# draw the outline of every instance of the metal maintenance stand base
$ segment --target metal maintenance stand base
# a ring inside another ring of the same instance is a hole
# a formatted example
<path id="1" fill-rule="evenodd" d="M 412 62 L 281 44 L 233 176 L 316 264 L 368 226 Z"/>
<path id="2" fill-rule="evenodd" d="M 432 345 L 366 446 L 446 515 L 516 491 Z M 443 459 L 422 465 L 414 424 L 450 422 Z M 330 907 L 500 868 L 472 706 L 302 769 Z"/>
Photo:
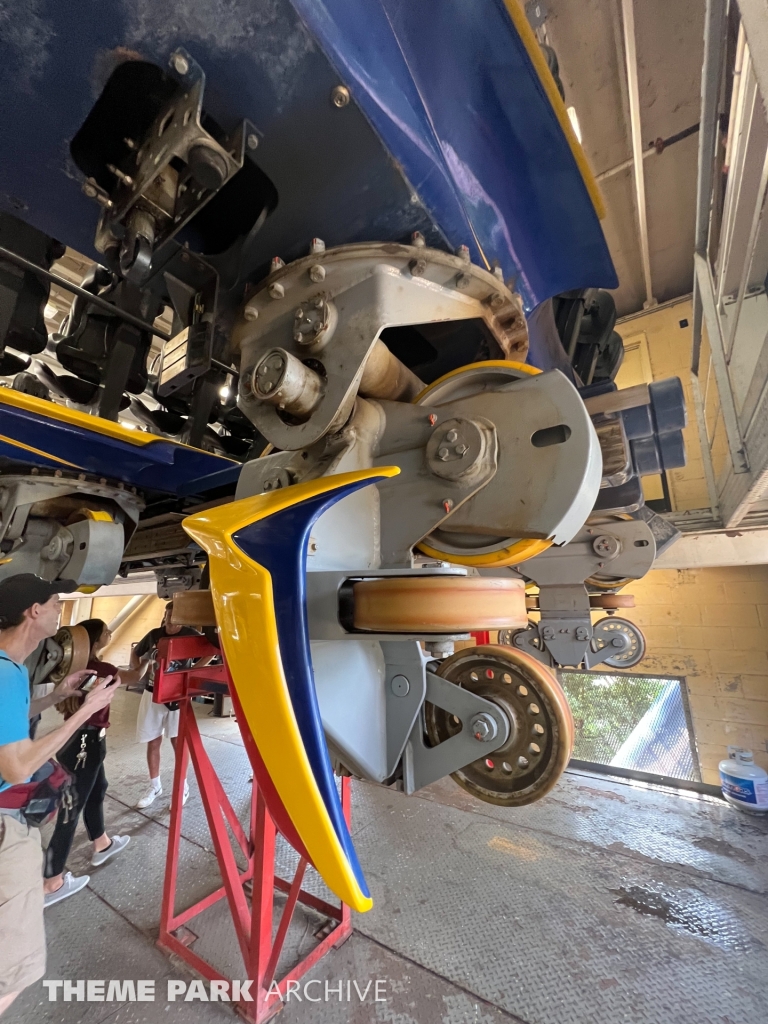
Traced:
<path id="1" fill-rule="evenodd" d="M 202 637 L 180 637 L 162 641 L 153 698 L 157 702 L 180 701 L 180 719 L 158 947 L 177 956 L 208 981 L 231 981 L 184 943 L 193 934 L 187 925 L 222 898 L 227 900 L 244 963 L 243 978 L 251 981 L 250 1001 L 242 998 L 235 1005 L 240 1015 L 253 1024 L 263 1024 L 280 1010 L 290 982 L 296 982 L 330 951 L 353 933 L 349 906 L 334 906 L 302 888 L 308 861 L 301 856 L 292 881 L 278 876 L 275 867 L 277 829 L 254 777 L 249 826 L 242 826 L 204 747 L 191 700 L 194 695 L 228 692 L 232 698 L 245 748 L 253 769 L 257 771 L 258 753 L 248 732 L 226 664 L 182 671 L 168 672 L 169 662 L 222 654 Z M 178 914 L 175 910 L 183 805 L 183 789 L 190 758 L 194 770 L 224 885 Z M 279 980 L 274 977 L 297 902 L 329 918 L 330 929 L 312 951 Z M 275 890 L 288 895 L 273 938 L 273 911 Z M 351 805 L 351 779 L 342 778 L 342 807 L 349 824 Z M 239 869 L 229 835 L 233 836 L 247 863 L 244 870 Z"/>

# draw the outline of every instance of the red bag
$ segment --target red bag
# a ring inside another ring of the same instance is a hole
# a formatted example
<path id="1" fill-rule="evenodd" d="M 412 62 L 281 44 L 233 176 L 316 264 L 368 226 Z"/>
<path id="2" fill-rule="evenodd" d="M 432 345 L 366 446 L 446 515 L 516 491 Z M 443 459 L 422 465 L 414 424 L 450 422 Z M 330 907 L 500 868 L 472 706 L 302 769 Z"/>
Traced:
<path id="1" fill-rule="evenodd" d="M 65 809 L 67 817 L 74 809 L 73 789 L 74 777 L 64 766 L 54 759 L 50 759 L 34 773 L 29 782 L 14 785 L 0 792 L 0 812 L 5 808 L 20 811 L 29 826 L 39 826 L 50 820 L 61 806 Z"/>

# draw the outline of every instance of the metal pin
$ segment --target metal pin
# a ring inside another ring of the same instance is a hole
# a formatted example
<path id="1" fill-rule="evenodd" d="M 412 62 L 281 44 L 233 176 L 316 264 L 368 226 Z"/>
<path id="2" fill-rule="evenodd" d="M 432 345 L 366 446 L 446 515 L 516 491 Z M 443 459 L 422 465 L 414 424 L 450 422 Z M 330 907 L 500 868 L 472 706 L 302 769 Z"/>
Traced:
<path id="1" fill-rule="evenodd" d="M 107 169 L 124 184 L 130 187 L 133 183 L 133 178 L 122 171 L 113 164 L 108 164 Z"/>

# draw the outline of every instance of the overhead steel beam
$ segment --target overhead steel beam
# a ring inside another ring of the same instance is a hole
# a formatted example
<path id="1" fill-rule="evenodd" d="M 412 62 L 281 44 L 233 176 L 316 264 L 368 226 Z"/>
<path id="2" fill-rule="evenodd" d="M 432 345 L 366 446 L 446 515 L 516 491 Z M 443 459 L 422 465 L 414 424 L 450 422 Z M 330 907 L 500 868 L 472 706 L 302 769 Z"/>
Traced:
<path id="1" fill-rule="evenodd" d="M 693 533 L 682 536 L 656 559 L 653 569 L 681 569 L 768 564 L 768 529 L 738 531 Z"/>
<path id="2" fill-rule="evenodd" d="M 706 322 L 712 363 L 715 375 L 728 445 L 734 473 L 747 473 L 750 469 L 746 449 L 739 422 L 726 361 L 722 332 L 709 263 L 701 254 L 697 253 L 694 255 L 695 279 L 701 299 L 704 318 Z"/>
<path id="3" fill-rule="evenodd" d="M 691 373 L 691 380 L 699 443 L 702 454 L 702 461 L 707 489 L 712 515 L 716 517 L 720 514 L 717 489 L 706 426 L 705 409 L 701 393 L 699 378 L 695 373 Z"/>
<path id="4" fill-rule="evenodd" d="M 702 99 L 699 138 L 698 171 L 694 252 L 706 257 L 708 244 L 711 206 L 714 178 L 714 157 L 717 138 L 718 104 L 724 57 L 726 0 L 707 0 L 704 31 L 704 58 L 702 72 L 701 95 Z M 702 327 L 702 305 L 695 272 L 693 288 L 692 332 L 693 336 L 691 369 L 698 377 Z M 709 452 L 702 451 L 705 459 Z"/>
<path id="5" fill-rule="evenodd" d="M 653 291 L 651 274 L 644 173 L 644 160 L 641 125 L 633 0 L 622 0 L 622 8 L 630 113 L 634 177 L 642 263 L 646 295 L 645 308 L 651 308 L 657 304 Z"/>
<path id="6" fill-rule="evenodd" d="M 749 48 L 760 92 L 764 100 L 768 100 L 768 0 L 738 0 L 738 6 Z"/>

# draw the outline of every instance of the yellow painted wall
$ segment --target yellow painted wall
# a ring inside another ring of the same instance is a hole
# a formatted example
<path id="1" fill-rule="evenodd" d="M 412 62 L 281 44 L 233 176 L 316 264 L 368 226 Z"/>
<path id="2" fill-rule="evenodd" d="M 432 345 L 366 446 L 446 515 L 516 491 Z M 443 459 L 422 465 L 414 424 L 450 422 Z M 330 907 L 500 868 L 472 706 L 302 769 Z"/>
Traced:
<path id="1" fill-rule="evenodd" d="M 685 676 L 703 778 L 705 783 L 718 784 L 717 763 L 725 757 L 729 743 L 753 749 L 756 763 L 768 770 L 768 565 L 742 567 L 710 568 L 695 570 L 655 570 L 623 591 L 635 595 L 636 607 L 619 613 L 641 626 L 648 644 L 646 658 L 632 671 L 639 674 Z"/>
<path id="2" fill-rule="evenodd" d="M 131 646 L 139 640 L 150 630 L 159 626 L 163 618 L 166 601 L 150 595 L 146 597 L 136 609 L 114 633 L 112 641 L 102 654 L 103 659 L 118 666 L 128 666 Z M 108 623 L 115 618 L 131 599 L 123 597 L 105 597 L 107 598 L 80 599 L 79 604 L 69 601 L 64 601 L 63 625 L 72 624 L 90 618 L 99 618 Z M 71 613 L 76 607 L 76 613 L 73 620 Z"/>
<path id="3" fill-rule="evenodd" d="M 683 299 L 678 303 L 645 313 L 641 316 L 618 324 L 616 328 L 630 349 L 640 336 L 644 338 L 653 380 L 659 380 L 674 376 L 679 377 L 683 385 L 688 413 L 688 424 L 684 431 L 687 460 L 686 467 L 670 471 L 667 475 L 673 509 L 679 511 L 707 508 L 710 504 L 705 479 L 692 393 L 690 372 L 692 339 L 692 305 L 690 299 Z M 727 455 L 722 419 L 718 414 L 717 391 L 714 380 L 705 373 L 701 382 L 701 390 L 707 394 L 708 430 L 714 441 L 712 455 L 717 473 L 722 466 Z M 640 359 L 633 354 L 628 360 L 626 370 L 622 367 L 617 378 L 617 383 L 621 388 L 637 382 L 627 376 L 638 372 Z M 702 365 L 706 368 L 708 361 L 705 340 Z M 679 322 L 687 320 L 687 326 L 681 327 Z"/>

